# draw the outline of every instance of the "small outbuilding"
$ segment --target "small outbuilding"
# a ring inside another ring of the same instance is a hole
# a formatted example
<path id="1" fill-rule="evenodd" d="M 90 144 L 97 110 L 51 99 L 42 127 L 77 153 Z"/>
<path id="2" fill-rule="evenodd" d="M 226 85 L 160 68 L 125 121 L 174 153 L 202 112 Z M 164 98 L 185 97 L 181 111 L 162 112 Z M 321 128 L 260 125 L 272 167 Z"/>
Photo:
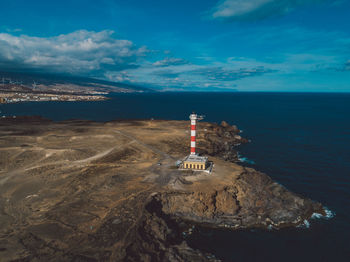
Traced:
<path id="1" fill-rule="evenodd" d="M 205 170 L 206 170 L 208 163 L 208 158 L 203 156 L 200 156 L 192 154 L 193 155 L 189 155 L 184 159 L 183 164 L 183 168 L 186 169 Z"/>

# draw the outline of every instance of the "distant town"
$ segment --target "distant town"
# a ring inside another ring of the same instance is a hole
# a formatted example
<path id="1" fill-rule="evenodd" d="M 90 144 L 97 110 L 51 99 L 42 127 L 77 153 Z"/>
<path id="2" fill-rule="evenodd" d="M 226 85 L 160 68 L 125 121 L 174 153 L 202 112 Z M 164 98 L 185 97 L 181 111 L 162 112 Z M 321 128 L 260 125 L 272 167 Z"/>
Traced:
<path id="1" fill-rule="evenodd" d="M 37 84 L 34 80 L 32 84 L 24 83 L 20 81 L 14 81 L 10 78 L 6 78 L 2 77 L 0 84 L 0 104 L 15 103 L 23 102 L 42 101 L 96 101 L 105 100 L 108 98 L 104 95 L 110 93 L 105 91 L 97 91 L 93 88 L 85 86 L 76 85 L 72 84 L 53 84 L 55 85 Z"/>
<path id="2" fill-rule="evenodd" d="M 34 93 L 27 93 L 16 92 L 12 93 L 0 93 L 0 103 L 16 103 L 21 102 L 44 101 L 96 101 L 108 99 L 104 96 L 100 95 L 79 95 L 69 94 L 71 95 L 65 94 L 56 94 Z"/>
<path id="3" fill-rule="evenodd" d="M 109 99 L 106 95 L 112 92 L 115 93 L 130 93 L 149 92 L 153 90 L 146 88 L 133 85 L 91 78 L 81 77 L 66 76 L 51 74 L 29 73 L 18 73 L 0 71 L 0 104 L 39 101 L 99 101 Z"/>

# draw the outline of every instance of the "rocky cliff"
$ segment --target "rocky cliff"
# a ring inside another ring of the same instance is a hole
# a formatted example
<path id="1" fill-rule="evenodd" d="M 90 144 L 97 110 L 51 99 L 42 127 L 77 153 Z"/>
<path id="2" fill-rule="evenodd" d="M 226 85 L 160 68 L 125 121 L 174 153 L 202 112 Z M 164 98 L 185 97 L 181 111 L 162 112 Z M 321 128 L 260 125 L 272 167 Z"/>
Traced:
<path id="1" fill-rule="evenodd" d="M 248 140 L 240 135 L 241 132 L 236 125 L 230 125 L 226 122 L 222 121 L 220 125 L 214 124 L 205 125 L 205 127 L 201 130 L 205 132 L 198 132 L 199 153 L 211 156 L 219 157 L 224 160 L 232 162 L 238 162 L 237 146 L 243 144 L 248 143 Z"/>
<path id="2" fill-rule="evenodd" d="M 229 227 L 235 229 L 240 228 L 263 227 L 273 227 L 278 228 L 300 224 L 314 213 L 324 213 L 322 205 L 313 201 L 301 197 L 287 190 L 287 189 L 273 181 L 266 175 L 249 168 L 245 168 L 243 172 L 229 184 L 212 190 L 176 191 L 160 193 L 154 197 L 153 201 L 158 201 L 162 208 L 163 212 L 175 218 L 178 218 L 195 223 L 204 223 L 208 226 L 217 227 Z"/>

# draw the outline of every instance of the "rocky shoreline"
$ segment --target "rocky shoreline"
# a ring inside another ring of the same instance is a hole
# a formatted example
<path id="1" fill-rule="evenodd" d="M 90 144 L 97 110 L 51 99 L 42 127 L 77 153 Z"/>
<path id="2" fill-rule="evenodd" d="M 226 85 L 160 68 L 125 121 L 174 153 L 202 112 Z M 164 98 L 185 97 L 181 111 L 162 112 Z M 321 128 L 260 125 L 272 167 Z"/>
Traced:
<path id="1" fill-rule="evenodd" d="M 321 204 L 297 195 L 289 191 L 282 186 L 274 182 L 266 175 L 247 167 L 234 184 L 217 190 L 207 192 L 195 191 L 191 192 L 169 191 L 155 193 L 147 200 L 142 221 L 137 229 L 138 233 L 135 241 L 127 248 L 126 261 L 221 261 L 212 254 L 205 254 L 198 250 L 191 249 L 186 242 L 184 236 L 191 233 L 195 226 L 215 228 L 224 228 L 228 230 L 249 229 L 253 228 L 276 229 L 301 225 L 315 213 L 326 215 L 325 211 Z"/>
<path id="2" fill-rule="evenodd" d="M 198 134 L 199 148 L 199 152 L 200 154 L 218 157 L 226 161 L 233 162 L 240 162 L 238 157 L 237 146 L 248 143 L 248 139 L 245 138 L 240 135 L 241 132 L 236 125 L 229 125 L 226 121 L 222 121 L 220 125 L 212 124 L 205 128 L 208 132 L 203 132 Z"/>

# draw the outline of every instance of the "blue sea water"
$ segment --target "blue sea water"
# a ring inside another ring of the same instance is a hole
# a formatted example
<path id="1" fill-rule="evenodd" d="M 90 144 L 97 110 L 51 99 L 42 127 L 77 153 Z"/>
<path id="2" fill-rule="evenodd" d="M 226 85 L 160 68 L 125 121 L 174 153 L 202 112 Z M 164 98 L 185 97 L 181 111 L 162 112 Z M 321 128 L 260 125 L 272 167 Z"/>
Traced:
<path id="1" fill-rule="evenodd" d="M 0 114 L 11 115 L 39 115 L 55 120 L 62 120 L 75 118 L 102 121 L 117 119 L 165 119 L 188 120 L 189 113 L 193 111 L 206 115 L 206 121 L 219 122 L 224 119 L 231 124 L 235 124 L 245 132 L 241 134 L 252 142 L 239 148 L 242 159 L 247 160 L 246 164 L 266 173 L 278 182 L 293 191 L 322 203 L 331 211 L 334 217 L 327 219 L 311 219 L 304 227 L 279 230 L 251 230 L 231 231 L 197 228 L 188 239 L 191 246 L 212 253 L 224 261 L 350 261 L 350 94 L 284 93 L 237 93 L 161 93 L 129 94 L 111 94 L 111 100 L 95 102 L 40 102 L 0 105 Z"/>

